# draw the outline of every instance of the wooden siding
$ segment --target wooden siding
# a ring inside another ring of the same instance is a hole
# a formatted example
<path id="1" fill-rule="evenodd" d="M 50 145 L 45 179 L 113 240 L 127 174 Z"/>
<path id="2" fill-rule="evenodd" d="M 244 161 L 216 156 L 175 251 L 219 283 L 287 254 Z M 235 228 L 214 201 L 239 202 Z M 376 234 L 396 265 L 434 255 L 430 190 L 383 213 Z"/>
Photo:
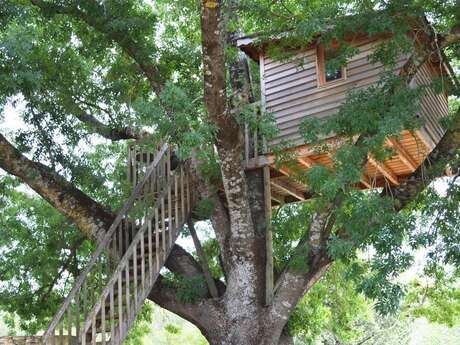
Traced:
<path id="1" fill-rule="evenodd" d="M 318 86 L 316 55 L 316 48 L 311 48 L 292 57 L 289 61 L 277 61 L 265 56 L 261 58 L 262 87 L 264 99 L 265 110 L 274 115 L 279 132 L 278 137 L 269 144 L 274 145 L 284 141 L 294 146 L 301 145 L 303 141 L 299 132 L 299 126 L 305 118 L 310 117 L 323 118 L 334 114 L 345 100 L 347 91 L 367 87 L 379 80 L 379 74 L 383 69 L 381 65 L 369 63 L 368 58 L 380 41 L 367 39 L 355 44 L 360 52 L 350 59 L 346 69 L 346 79 L 322 86 Z M 407 56 L 402 56 L 398 63 L 395 72 L 399 72 L 399 70 L 407 60 Z M 437 127 L 437 136 L 441 133 Z"/>
<path id="2" fill-rule="evenodd" d="M 420 116 L 424 123 L 420 135 L 427 145 L 431 150 L 441 139 L 445 132 L 445 128 L 441 125 L 440 120 L 444 117 L 448 115 L 448 97 L 446 93 L 437 93 L 429 86 L 431 83 L 434 75 L 436 74 L 431 65 L 427 63 L 420 68 L 415 77 L 415 82 L 417 86 L 426 86 L 426 92 L 421 100 L 419 117 Z"/>
<path id="3" fill-rule="evenodd" d="M 303 120 L 309 117 L 322 118 L 333 115 L 345 100 L 348 91 L 369 87 L 378 81 L 383 68 L 380 64 L 370 64 L 369 56 L 381 41 L 367 39 L 355 44 L 360 52 L 351 59 L 346 67 L 345 79 L 336 81 L 320 86 L 318 82 L 316 49 L 311 47 L 297 54 L 287 61 L 277 61 L 266 56 L 259 56 L 261 78 L 262 108 L 274 115 L 280 133 L 269 145 L 273 146 L 284 141 L 292 147 L 286 150 L 291 153 L 292 161 L 284 166 L 275 166 L 275 153 L 268 150 L 265 154 L 246 160 L 246 169 L 270 166 L 270 185 L 272 201 L 276 206 L 284 203 L 303 201 L 311 197 L 308 186 L 296 176 L 296 171 L 309 169 L 315 165 L 322 165 L 331 170 L 335 169 L 330 153 L 343 141 L 332 134 L 325 139 L 329 152 L 318 152 L 314 146 L 304 144 L 298 128 Z M 448 101 L 446 93 L 438 94 L 429 86 L 435 76 L 446 72 L 443 68 L 427 63 L 420 68 L 410 85 L 414 87 L 426 87 L 419 108 L 418 116 L 423 120 L 423 126 L 413 134 L 405 130 L 398 136 L 388 139 L 385 145 L 395 151 L 394 156 L 381 163 L 369 156 L 360 181 L 355 187 L 362 189 L 399 185 L 404 179 L 412 174 L 425 160 L 427 156 L 441 139 L 445 132 L 440 120 L 448 114 Z M 402 56 L 395 67 L 394 73 L 399 73 L 409 56 Z"/>

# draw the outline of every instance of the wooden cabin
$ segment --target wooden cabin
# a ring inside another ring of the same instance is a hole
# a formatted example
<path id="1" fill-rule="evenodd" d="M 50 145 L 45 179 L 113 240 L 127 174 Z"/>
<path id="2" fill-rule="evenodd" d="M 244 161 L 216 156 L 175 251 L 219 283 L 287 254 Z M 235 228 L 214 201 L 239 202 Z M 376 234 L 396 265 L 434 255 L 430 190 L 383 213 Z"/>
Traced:
<path id="1" fill-rule="evenodd" d="M 279 132 L 278 136 L 268 144 L 262 155 L 255 154 L 246 156 L 248 168 L 270 165 L 272 202 L 279 204 L 285 202 L 302 201 L 308 198 L 306 186 L 291 179 L 289 169 L 274 169 L 274 156 L 270 148 L 281 142 L 289 142 L 300 169 L 309 169 L 316 164 L 321 164 L 333 169 L 333 164 L 329 153 L 320 153 L 312 147 L 304 144 L 299 129 L 301 122 L 310 117 L 325 118 L 336 113 L 346 97 L 347 92 L 353 89 L 362 89 L 374 84 L 379 80 L 379 74 L 383 69 L 382 65 L 370 62 L 369 57 L 376 48 L 388 35 L 373 37 L 353 35 L 354 39 L 350 43 L 360 51 L 349 60 L 345 66 L 334 71 L 329 71 L 325 68 L 328 57 L 333 55 L 336 48 L 332 45 L 326 48 L 315 41 L 306 47 L 294 51 L 291 58 L 280 61 L 271 57 L 266 45 L 257 44 L 254 38 L 246 37 L 240 38 L 237 43 L 240 49 L 259 64 L 260 70 L 262 108 L 274 116 Z M 359 188 L 364 189 L 378 187 L 388 184 L 394 186 L 417 169 L 441 139 L 445 132 L 440 120 L 448 114 L 448 92 L 437 94 L 430 89 L 421 101 L 420 114 L 424 124 L 416 133 L 402 132 L 400 138 L 389 139 L 387 145 L 393 147 L 396 154 L 384 162 L 379 162 L 369 157 Z M 449 67 L 442 61 L 429 61 L 421 67 L 411 82 L 411 86 L 429 85 L 434 78 L 449 75 Z M 400 58 L 394 72 L 400 73 L 404 64 L 410 59 L 407 55 Z M 324 138 L 332 143 L 339 138 Z"/>

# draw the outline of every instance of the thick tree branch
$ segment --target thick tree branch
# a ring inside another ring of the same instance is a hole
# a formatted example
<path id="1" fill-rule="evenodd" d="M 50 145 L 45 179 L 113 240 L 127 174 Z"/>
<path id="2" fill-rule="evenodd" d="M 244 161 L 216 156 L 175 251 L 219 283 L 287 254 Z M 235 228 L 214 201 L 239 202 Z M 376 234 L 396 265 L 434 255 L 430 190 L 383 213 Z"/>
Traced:
<path id="1" fill-rule="evenodd" d="M 238 125 L 234 117 L 227 111 L 226 82 L 226 68 L 223 36 L 221 22 L 223 1 L 214 1 L 202 0 L 201 24 L 202 36 L 202 44 L 204 68 L 204 99 L 210 121 L 217 126 L 217 134 L 218 145 L 224 147 L 229 150 L 239 146 L 242 147 L 242 136 Z"/>
<path id="2" fill-rule="evenodd" d="M 421 23 L 417 23 L 416 26 L 421 26 L 420 30 L 423 34 L 421 39 L 416 36 L 415 38 L 418 44 L 415 51 L 402 68 L 400 73 L 408 85 L 422 66 L 429 61 L 442 61 L 444 57 L 442 50 L 460 41 L 460 23 L 456 23 L 447 33 L 440 34 L 436 34 L 434 30 L 428 22 L 424 21 Z"/>
<path id="3" fill-rule="evenodd" d="M 203 271 L 199 263 L 194 257 L 183 248 L 175 243 L 165 265 L 169 270 L 173 272 L 181 275 L 187 278 L 192 278 L 198 276 L 205 278 Z M 217 289 L 219 295 L 224 293 L 226 288 L 224 284 L 219 280 L 214 280 L 214 283 Z"/>
<path id="4" fill-rule="evenodd" d="M 124 140 L 131 139 L 141 139 L 143 136 L 143 134 L 129 127 L 117 128 L 105 124 L 99 120 L 94 116 L 86 112 L 82 109 L 75 105 L 75 110 L 71 113 L 79 120 L 87 125 L 93 132 L 98 134 L 107 139 L 114 141 Z"/>
<path id="5" fill-rule="evenodd" d="M 153 62 L 149 55 L 141 45 L 130 37 L 125 33 L 121 34 L 112 29 L 111 18 L 100 18 L 96 19 L 81 10 L 81 6 L 78 6 L 78 2 L 74 5 L 65 6 L 41 0 L 29 0 L 32 4 L 45 11 L 71 16 L 84 22 L 119 45 L 127 55 L 131 57 L 137 64 L 148 80 L 152 88 L 158 96 L 160 95 L 164 87 L 164 82 L 161 77 L 161 73 Z M 99 6 L 96 1 L 92 1 L 90 6 Z M 99 13 L 105 13 L 101 7 Z"/>
<path id="6" fill-rule="evenodd" d="M 94 239 L 98 237 L 104 229 L 108 229 L 115 215 L 92 199 L 58 174 L 42 163 L 32 161 L 19 152 L 4 136 L 0 134 L 0 167 L 9 173 L 18 177 L 69 219 L 73 221 L 86 236 Z"/>
<path id="7" fill-rule="evenodd" d="M 208 334 L 213 328 L 216 328 L 217 320 L 223 320 L 224 318 L 219 304 L 210 300 L 199 300 L 193 303 L 185 303 L 178 298 L 177 291 L 166 283 L 164 279 L 160 276 L 148 297 L 151 301 L 191 322 L 198 327 L 205 336 L 212 337 L 212 335 Z"/>
<path id="8" fill-rule="evenodd" d="M 283 272 L 278 280 L 277 289 L 267 317 L 267 324 L 272 325 L 274 331 L 279 332 L 285 325 L 298 302 L 305 294 L 325 273 L 333 261 L 329 256 L 326 249 L 323 249 L 315 255 L 310 262 L 306 273 L 291 268 L 287 269 Z M 274 334 L 273 337 L 279 337 L 281 334 Z"/>
<path id="9" fill-rule="evenodd" d="M 199 264 L 192 255 L 179 245 L 175 244 L 172 249 L 171 254 L 166 262 L 165 266 L 171 271 L 182 275 L 186 277 L 194 277 L 198 275 L 202 275 L 202 271 Z"/>
<path id="10" fill-rule="evenodd" d="M 20 153 L 5 137 L 0 134 L 0 167 L 10 174 L 17 176 L 51 204 L 59 211 L 76 224 L 83 233 L 88 237 L 95 239 L 110 226 L 114 219 L 115 215 L 103 207 L 74 186 L 48 167 L 40 163 L 32 161 Z M 178 245 L 175 245 L 167 261 L 166 266 L 170 270 L 184 275 L 189 277 L 199 275 L 203 275 L 200 265 L 191 255 Z M 225 286 L 221 281 L 216 281 L 220 293 L 225 292 Z"/>
<path id="11" fill-rule="evenodd" d="M 192 162 L 192 167 L 194 170 L 194 174 L 196 178 L 195 184 L 201 199 L 209 200 L 213 206 L 213 211 L 210 216 L 210 220 L 214 230 L 221 252 L 221 256 L 223 260 L 223 267 L 224 273 L 230 268 L 225 264 L 228 262 L 227 258 L 228 254 L 226 250 L 228 247 L 228 242 L 231 230 L 229 216 L 227 210 L 224 205 L 222 198 L 220 198 L 215 189 L 219 189 L 210 185 L 210 183 L 202 176 L 201 176 L 199 167 L 202 162 L 200 162 L 196 159 L 197 155 L 195 152 Z"/>
<path id="12" fill-rule="evenodd" d="M 460 22 L 457 22 L 449 31 L 448 33 L 442 34 L 441 33 L 442 40 L 441 38 L 440 46 L 441 48 L 445 48 L 460 41 Z"/>

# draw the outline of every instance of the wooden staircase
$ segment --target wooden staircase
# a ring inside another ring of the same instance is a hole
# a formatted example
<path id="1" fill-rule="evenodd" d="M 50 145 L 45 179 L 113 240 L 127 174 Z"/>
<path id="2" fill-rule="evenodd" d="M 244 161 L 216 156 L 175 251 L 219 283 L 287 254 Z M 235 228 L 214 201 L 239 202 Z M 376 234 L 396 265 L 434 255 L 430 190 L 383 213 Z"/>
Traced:
<path id="1" fill-rule="evenodd" d="M 189 217 L 193 202 L 190 177 L 183 163 L 175 164 L 170 146 L 165 144 L 153 153 L 141 151 L 135 146 L 130 146 L 128 156 L 128 176 L 134 187 L 133 191 L 111 226 L 100 240 L 89 262 L 53 319 L 43 337 L 43 344 L 59 345 L 84 344 L 120 344 L 126 337 L 130 328 L 157 279 L 176 240 L 180 230 Z"/>

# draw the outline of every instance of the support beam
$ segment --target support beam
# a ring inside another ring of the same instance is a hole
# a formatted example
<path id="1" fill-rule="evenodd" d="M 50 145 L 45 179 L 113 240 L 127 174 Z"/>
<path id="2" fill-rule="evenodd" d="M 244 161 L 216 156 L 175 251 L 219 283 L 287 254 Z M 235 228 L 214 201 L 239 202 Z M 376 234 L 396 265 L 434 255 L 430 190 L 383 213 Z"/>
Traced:
<path id="1" fill-rule="evenodd" d="M 250 170 L 260 168 L 266 165 L 271 165 L 275 164 L 275 153 L 267 153 L 267 154 L 260 156 L 256 158 L 249 159 L 247 163 L 245 169 Z M 315 145 L 310 145 L 306 144 L 293 148 L 287 149 L 286 152 L 290 153 L 294 157 L 302 157 L 314 155 L 319 153 Z M 326 139 L 323 144 L 329 148 L 329 152 L 341 147 L 344 143 L 348 142 L 348 139 L 334 137 Z M 352 141 L 356 141 L 359 136 L 354 136 Z"/>
<path id="2" fill-rule="evenodd" d="M 365 173 L 364 172 L 361 176 L 360 181 L 366 188 L 371 189 L 372 189 L 372 184 L 369 179 L 368 175 Z M 328 153 L 329 158 L 333 161 L 333 158 L 332 153 Z M 307 164 L 310 164 L 315 161 L 311 160 L 307 161 Z"/>
<path id="3" fill-rule="evenodd" d="M 372 184 L 367 175 L 363 173 L 361 176 L 360 182 L 369 189 L 372 189 Z"/>
<path id="4" fill-rule="evenodd" d="M 300 164 L 304 167 L 308 169 L 309 169 L 316 165 L 317 163 L 312 159 L 307 156 L 305 157 L 300 157 L 297 159 Z"/>
<path id="5" fill-rule="evenodd" d="M 282 167 L 276 170 L 280 171 L 279 172 L 288 177 L 292 177 L 294 174 L 291 169 L 290 169 L 286 167 Z"/>
<path id="6" fill-rule="evenodd" d="M 416 170 L 418 166 L 411 156 L 402 145 L 397 138 L 389 138 L 387 141 L 390 146 L 393 147 L 397 154 L 399 158 L 411 171 L 412 172 Z"/>
<path id="7" fill-rule="evenodd" d="M 285 204 L 285 198 L 284 196 L 277 193 L 273 191 L 271 191 L 271 199 L 281 205 Z"/>
<path id="8" fill-rule="evenodd" d="M 264 184 L 265 214 L 266 220 L 266 281 L 265 302 L 267 306 L 272 304 L 274 289 L 273 252 L 273 242 L 271 226 L 271 207 L 272 209 L 271 200 L 270 171 L 270 168 L 271 167 L 267 166 L 263 168 Z"/>
<path id="9" fill-rule="evenodd" d="M 398 179 L 396 175 L 387 167 L 383 163 L 378 161 L 370 155 L 369 154 L 368 159 L 370 164 L 374 165 L 376 169 L 380 171 L 392 184 L 397 186 L 400 184 Z"/>
<path id="10" fill-rule="evenodd" d="M 271 179 L 271 185 L 272 185 L 280 189 L 299 200 L 300 201 L 305 201 L 306 199 L 304 195 L 289 184 L 284 181 L 282 181 L 278 179 Z"/>

